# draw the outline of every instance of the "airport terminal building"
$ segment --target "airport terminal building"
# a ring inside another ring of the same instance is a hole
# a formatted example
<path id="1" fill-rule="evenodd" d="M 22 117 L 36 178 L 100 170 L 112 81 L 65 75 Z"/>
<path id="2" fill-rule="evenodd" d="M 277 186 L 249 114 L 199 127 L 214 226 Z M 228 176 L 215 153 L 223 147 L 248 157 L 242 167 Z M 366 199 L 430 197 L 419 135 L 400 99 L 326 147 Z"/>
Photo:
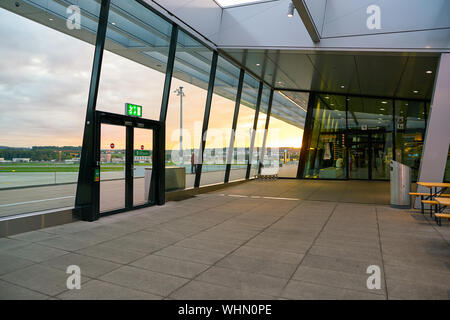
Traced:
<path id="1" fill-rule="evenodd" d="M 311 287 L 310 279 L 319 278 L 312 267 L 329 263 L 316 257 L 328 257 L 327 245 L 343 245 L 338 250 L 347 260 L 350 246 L 344 239 L 353 233 L 349 243 L 379 239 L 376 245 L 367 244 L 368 252 L 377 251 L 385 274 L 398 266 L 394 257 L 401 249 L 394 232 L 399 232 L 414 243 L 432 239 L 434 265 L 426 264 L 448 278 L 448 224 L 445 220 L 436 231 L 434 219 L 420 213 L 421 197 L 402 214 L 389 207 L 389 184 L 392 159 L 411 168 L 411 182 L 450 183 L 450 2 L 445 0 L 237 0 L 1 0 L 0 7 L 0 238 L 0 255 L 20 257 L 28 268 L 27 246 L 13 241 L 30 241 L 34 253 L 40 246 L 54 250 L 45 258 L 32 254 L 40 268 L 59 256 L 57 250 L 119 264 L 143 261 L 133 266 L 158 273 L 159 257 L 191 261 L 193 274 L 170 273 L 170 287 L 147 291 L 144 287 L 136 289 L 117 275 L 93 273 L 92 280 L 121 286 L 158 297 L 181 298 L 203 298 L 188 292 L 210 292 L 201 284 L 218 285 L 220 269 L 234 268 L 251 248 L 284 251 L 276 246 L 292 245 L 269 270 L 254 273 L 275 277 L 267 289 L 249 283 L 250 291 L 223 291 L 224 296 L 246 299 L 269 297 L 305 298 Z M 431 298 L 444 298 L 448 282 L 426 290 L 392 276 L 379 295 L 344 286 L 336 297 L 409 298 L 405 292 L 430 292 Z M 0 292 L 14 292 L 16 267 L 3 271 L 0 266 Z M 49 297 L 73 298 L 70 292 L 40 290 L 39 286 L 32 290 Z M 101 241 L 116 241 L 115 251 L 132 245 L 131 253 L 115 252 Z M 412 253 L 401 265 L 424 262 Z M 258 256 L 239 271 L 252 273 L 251 262 L 261 266 Z M 217 242 L 210 255 L 203 252 L 207 241 Z M 322 241 L 321 235 L 335 222 L 332 236 Z M 317 215 L 297 219 L 304 209 Z M 434 190 L 420 185 L 414 191 L 425 193 Z M 388 237 L 387 248 L 383 254 L 383 236 Z M 424 225 L 411 218 L 417 213 Z M 293 257 L 299 247 L 303 258 Z M 129 235 L 125 230 L 149 235 Z M 59 247 L 65 238 L 71 245 Z M 246 276 L 235 275 L 244 284 Z M 63 236 L 65 228 L 76 228 Z"/>

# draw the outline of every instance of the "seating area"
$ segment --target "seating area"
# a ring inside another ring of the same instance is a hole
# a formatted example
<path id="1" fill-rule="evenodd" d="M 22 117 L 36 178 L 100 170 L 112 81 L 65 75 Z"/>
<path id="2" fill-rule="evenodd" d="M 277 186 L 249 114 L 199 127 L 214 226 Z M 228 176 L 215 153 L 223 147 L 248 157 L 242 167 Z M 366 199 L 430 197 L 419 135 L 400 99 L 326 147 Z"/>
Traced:
<path id="1" fill-rule="evenodd" d="M 429 192 L 410 192 L 409 195 L 415 197 L 420 197 L 421 211 L 423 215 L 425 210 L 425 205 L 428 205 L 430 214 L 430 217 L 433 217 L 433 207 L 434 209 L 434 218 L 437 224 L 440 226 L 442 225 L 442 218 L 450 220 L 450 213 L 445 213 L 447 206 L 450 206 L 450 194 L 445 193 L 448 187 L 450 187 L 450 183 L 421 182 L 417 182 L 417 185 L 429 189 Z"/>

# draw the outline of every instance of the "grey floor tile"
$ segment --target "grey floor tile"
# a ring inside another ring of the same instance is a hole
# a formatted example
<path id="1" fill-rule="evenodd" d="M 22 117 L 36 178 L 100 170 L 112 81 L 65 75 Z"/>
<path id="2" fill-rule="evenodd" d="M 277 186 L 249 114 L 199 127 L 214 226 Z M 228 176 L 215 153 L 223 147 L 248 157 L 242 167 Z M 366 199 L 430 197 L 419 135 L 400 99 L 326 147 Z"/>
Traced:
<path id="1" fill-rule="evenodd" d="M 69 290 L 57 296 L 57 298 L 64 300 L 161 300 L 163 297 L 145 292 L 135 290 L 113 284 L 97 280 L 91 280 L 81 286 L 81 289 L 77 290 Z"/>
<path id="2" fill-rule="evenodd" d="M 414 300 L 438 300 L 443 299 L 450 300 L 450 290 L 448 286 L 444 285 L 441 286 L 426 284 L 415 281 L 406 281 L 394 279 L 387 279 L 388 296 L 396 297 L 401 299 Z"/>
<path id="3" fill-rule="evenodd" d="M 384 300 L 386 296 L 375 294 L 373 294 L 350 290 L 340 288 L 336 288 L 332 287 L 309 283 L 302 282 L 294 280 L 291 280 L 286 287 L 281 296 L 289 299 L 302 300 Z"/>
<path id="4" fill-rule="evenodd" d="M 9 273 L 0 277 L 2 280 L 48 295 L 54 296 L 68 289 L 66 283 L 69 275 L 62 271 L 52 268 L 36 264 L 29 267 L 24 268 L 14 272 Z M 81 278 L 82 283 L 90 279 L 82 275 Z"/>
<path id="5" fill-rule="evenodd" d="M 81 274 L 87 276 L 91 278 L 96 278 L 113 270 L 121 266 L 121 264 L 119 264 L 104 260 L 83 255 L 74 253 L 69 254 L 65 255 L 51 259 L 41 263 L 43 265 L 57 269 L 65 272 L 69 266 L 73 265 L 80 266 Z"/>
<path id="6" fill-rule="evenodd" d="M 373 294 L 379 294 L 384 295 L 386 294 L 385 289 L 384 280 L 382 277 L 380 283 L 382 288 L 378 289 L 367 289 L 367 280 L 370 274 L 353 274 L 330 270 L 299 266 L 292 278 L 295 280 L 338 288 L 347 289 Z"/>
<path id="7" fill-rule="evenodd" d="M 274 297 L 262 294 L 257 292 L 253 292 L 243 289 L 235 289 L 218 285 L 203 282 L 199 281 L 192 281 L 171 294 L 171 298 L 175 299 L 186 300 L 269 300 L 274 299 Z"/>
<path id="8" fill-rule="evenodd" d="M 188 261 L 156 255 L 149 255 L 132 263 L 131 265 L 137 267 L 145 269 L 168 274 L 182 277 L 191 279 L 208 268 L 209 266 L 204 264 L 196 263 Z"/>
<path id="9" fill-rule="evenodd" d="M 21 240 L 16 239 L 4 238 L 0 237 L 0 252 L 11 249 L 16 248 L 20 248 L 18 247 L 24 246 L 29 244 L 29 242 Z"/>
<path id="10" fill-rule="evenodd" d="M 371 265 L 378 265 L 382 270 L 382 264 L 377 260 L 359 260 L 340 257 L 342 258 L 338 258 L 314 255 L 307 254 L 302 262 L 302 266 L 321 269 L 336 271 L 353 274 L 366 274 L 367 268 Z"/>
<path id="11" fill-rule="evenodd" d="M 69 252 L 58 249 L 48 247 L 37 244 L 32 243 L 18 248 L 9 249 L 5 251 L 5 253 L 21 258 L 29 260 L 36 262 L 41 262 L 59 256 L 63 255 Z"/>
<path id="12" fill-rule="evenodd" d="M 43 231 L 30 231 L 32 232 L 28 232 L 19 234 L 13 236 L 9 236 L 9 238 L 13 239 L 26 241 L 29 242 L 36 242 L 45 240 L 56 237 L 55 236 L 55 234 L 51 234 Z"/>
<path id="13" fill-rule="evenodd" d="M 255 274 L 238 270 L 232 271 L 229 269 L 214 266 L 199 276 L 197 280 L 237 289 L 252 291 L 273 296 L 278 296 L 288 280 L 260 274 Z"/>
<path id="14" fill-rule="evenodd" d="M 276 277 L 282 278 L 289 279 L 295 271 L 297 267 L 297 264 L 289 264 L 268 259 L 261 259 L 257 258 L 247 257 L 240 255 L 231 254 L 219 261 L 216 265 L 218 266 L 235 270 L 239 270 L 257 274 L 263 274 Z"/>
<path id="15" fill-rule="evenodd" d="M 107 245 L 99 244 L 90 247 L 79 250 L 76 253 L 97 258 L 102 259 L 121 264 L 126 264 L 141 258 L 147 254 L 142 252 L 132 251 L 128 249 L 117 248 Z"/>
<path id="16" fill-rule="evenodd" d="M 304 255 L 303 253 L 298 253 L 290 251 L 286 251 L 266 248 L 257 247 L 253 247 L 249 245 L 244 245 L 232 253 L 235 255 L 254 258 L 259 259 L 273 260 L 274 261 L 291 264 L 299 264 Z"/>
<path id="17" fill-rule="evenodd" d="M 225 256 L 225 254 L 209 251 L 195 249 L 176 246 L 170 246 L 154 253 L 154 254 L 169 257 L 200 263 L 209 265 L 213 264 Z"/>
<path id="18" fill-rule="evenodd" d="M 48 296 L 35 291 L 30 290 L 4 281 L 0 280 L 0 300 L 47 300 Z"/>
<path id="19" fill-rule="evenodd" d="M 208 240 L 204 240 L 196 239 L 189 238 L 178 242 L 175 245 L 177 246 L 191 248 L 201 250 L 211 251 L 228 254 L 230 252 L 236 249 L 239 245 L 233 243 L 225 242 L 213 242 Z"/>
<path id="20" fill-rule="evenodd" d="M 26 267 L 35 263 L 33 261 L 14 256 L 7 254 L 1 253 L 0 251 L 0 275 L 7 273 Z"/>
<path id="21" fill-rule="evenodd" d="M 103 276 L 98 279 L 117 284 L 121 286 L 146 292 L 158 295 L 165 297 L 178 288 L 188 282 L 188 280 L 183 278 L 173 276 L 129 266 L 124 266 Z"/>
<path id="22" fill-rule="evenodd" d="M 45 246 L 59 249 L 69 251 L 74 251 L 91 246 L 95 244 L 91 241 L 80 239 L 66 237 L 64 236 L 58 236 L 56 237 L 51 238 L 41 241 L 37 242 L 37 244 Z"/>

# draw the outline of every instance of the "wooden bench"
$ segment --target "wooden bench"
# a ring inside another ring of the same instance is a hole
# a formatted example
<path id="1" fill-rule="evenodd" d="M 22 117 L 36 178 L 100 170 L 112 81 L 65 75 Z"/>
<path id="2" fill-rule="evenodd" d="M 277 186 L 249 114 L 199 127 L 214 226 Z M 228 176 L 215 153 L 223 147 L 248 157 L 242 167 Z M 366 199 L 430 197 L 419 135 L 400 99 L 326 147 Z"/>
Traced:
<path id="1" fill-rule="evenodd" d="M 440 226 L 442 225 L 441 219 L 444 218 L 446 218 L 450 220 L 450 214 L 440 213 L 436 213 L 435 216 L 437 224 Z"/>
<path id="2" fill-rule="evenodd" d="M 422 202 L 424 199 L 424 197 L 428 197 L 431 195 L 428 193 L 414 192 L 410 192 L 409 195 L 412 196 L 418 196 L 416 197 L 420 196 L 421 200 L 421 213 L 424 214 L 424 207 Z M 413 201 L 412 202 L 413 204 Z M 413 206 L 414 208 L 414 205 Z"/>
<path id="3" fill-rule="evenodd" d="M 438 208 L 439 202 L 434 200 L 421 200 L 421 203 L 424 204 L 429 204 L 430 206 L 430 217 L 432 217 L 432 210 L 434 204 L 435 207 L 436 214 L 438 212 Z"/>

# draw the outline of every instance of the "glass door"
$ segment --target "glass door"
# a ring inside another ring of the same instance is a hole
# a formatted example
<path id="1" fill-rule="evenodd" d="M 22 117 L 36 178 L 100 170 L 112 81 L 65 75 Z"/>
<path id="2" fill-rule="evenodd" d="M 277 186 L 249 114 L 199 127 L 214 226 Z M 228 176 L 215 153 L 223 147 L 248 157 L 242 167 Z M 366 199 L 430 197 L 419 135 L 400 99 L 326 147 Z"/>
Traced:
<path id="1" fill-rule="evenodd" d="M 101 124 L 100 147 L 100 170 L 99 174 L 100 184 L 100 205 L 99 209 L 101 213 L 125 208 L 125 178 L 126 156 L 126 128 L 118 125 Z"/>
<path id="2" fill-rule="evenodd" d="M 132 170 L 133 174 L 133 205 L 136 206 L 147 204 L 149 201 L 150 183 L 152 174 L 153 152 L 153 130 L 142 128 L 134 128 L 133 166 Z"/>
<path id="3" fill-rule="evenodd" d="M 370 157 L 371 155 L 369 134 L 351 134 L 348 136 L 349 154 L 348 158 L 349 174 L 349 179 L 363 179 L 365 180 L 370 179 Z"/>
<path id="4" fill-rule="evenodd" d="M 390 170 L 390 161 L 392 158 L 392 142 L 390 139 L 392 135 L 389 133 L 372 133 L 370 137 L 371 139 L 370 143 L 371 147 L 371 178 L 375 180 L 389 180 Z"/>

